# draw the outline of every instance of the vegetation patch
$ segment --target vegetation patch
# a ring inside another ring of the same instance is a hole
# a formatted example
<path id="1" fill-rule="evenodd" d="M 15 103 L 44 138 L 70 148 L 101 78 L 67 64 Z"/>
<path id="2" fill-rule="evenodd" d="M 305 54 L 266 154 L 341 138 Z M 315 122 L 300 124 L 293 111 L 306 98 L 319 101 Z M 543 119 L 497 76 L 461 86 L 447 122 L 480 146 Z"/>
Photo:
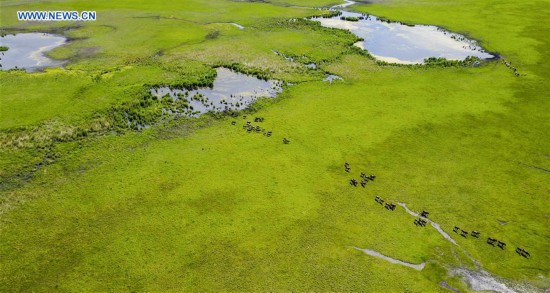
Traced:
<path id="1" fill-rule="evenodd" d="M 434 292 L 447 288 L 466 292 L 471 289 L 454 271 L 482 271 L 509 284 L 526 283 L 530 291 L 547 291 L 550 272 L 547 217 L 548 195 L 548 99 L 548 49 L 546 6 L 534 0 L 490 2 L 467 0 L 414 2 L 402 0 L 353 5 L 354 10 L 400 21 L 438 25 L 474 38 L 507 61 L 484 62 L 471 58 L 461 62 L 435 58 L 426 60 L 426 65 L 389 65 L 374 60 L 368 52 L 353 46 L 358 38 L 343 30 L 323 28 L 305 18 L 332 13 L 309 8 L 337 4 L 324 0 L 277 0 L 262 2 L 213 0 L 116 2 L 102 0 L 90 2 L 63 2 L 80 10 L 97 10 L 101 17 L 67 30 L 66 23 L 19 23 L 14 15 L 23 7 L 7 1 L 0 2 L 1 29 L 32 31 L 60 30 L 74 41 L 49 53 L 52 57 L 71 60 L 65 67 L 30 74 L 22 71 L 0 71 L 0 287 L 16 291 L 223 291 L 317 291 Z M 151 95 L 151 87 L 184 89 L 212 86 L 218 65 L 262 78 L 292 83 L 275 99 L 260 99 L 245 110 L 208 113 L 195 119 L 166 112 L 186 108 L 185 101 Z M 354 247 L 366 248 L 406 264 L 424 264 L 421 271 L 360 252 Z M 27 10 L 58 10 L 59 2 L 23 4 Z M 342 82 L 323 82 L 326 72 L 342 77 Z M 430 211 L 411 217 L 398 205 L 403 202 L 412 211 Z M 276 51 L 299 60 L 295 63 L 272 53 Z M 303 66 L 311 61 L 319 66 L 314 71 Z M 233 22 L 245 25 L 244 31 L 227 23 Z"/>

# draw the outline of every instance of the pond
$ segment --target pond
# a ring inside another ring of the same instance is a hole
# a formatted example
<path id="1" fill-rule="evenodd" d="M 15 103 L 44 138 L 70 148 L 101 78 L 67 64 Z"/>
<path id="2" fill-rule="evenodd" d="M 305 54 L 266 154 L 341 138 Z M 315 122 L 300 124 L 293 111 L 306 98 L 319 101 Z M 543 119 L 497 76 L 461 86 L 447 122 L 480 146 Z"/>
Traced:
<path id="1" fill-rule="evenodd" d="M 17 69 L 24 69 L 28 72 L 32 72 L 40 70 L 44 68 L 51 67 L 61 66 L 64 61 L 54 60 L 43 55 L 54 48 L 62 45 L 66 43 L 66 38 L 58 35 L 39 33 L 21 33 L 13 35 L 7 35 L 0 37 L 0 46 L 8 47 L 7 51 L 0 52 L 0 64 L 2 70 Z"/>
<path id="2" fill-rule="evenodd" d="M 443 58 L 450 60 L 463 60 L 470 55 L 483 59 L 488 59 L 496 57 L 481 48 L 475 41 L 467 39 L 465 36 L 447 31 L 432 25 L 407 25 L 397 22 L 386 21 L 374 16 L 340 10 L 355 3 L 347 0 L 346 4 L 334 6 L 331 10 L 339 10 L 342 14 L 329 18 L 312 18 L 320 22 L 321 26 L 348 30 L 364 40 L 354 44 L 369 52 L 374 58 L 391 63 L 408 64 L 422 64 L 426 58 L 432 57 Z"/>
<path id="3" fill-rule="evenodd" d="M 335 81 L 340 80 L 344 80 L 341 77 L 333 74 L 327 74 L 327 75 L 323 80 L 323 81 L 327 81 L 331 84 Z"/>
<path id="4" fill-rule="evenodd" d="M 171 99 L 165 104 L 173 106 L 165 108 L 168 113 L 193 117 L 197 117 L 210 111 L 220 112 L 227 110 L 241 110 L 246 108 L 251 104 L 260 98 L 267 97 L 274 97 L 282 91 L 283 82 L 273 80 L 262 80 L 255 77 L 233 71 L 226 68 L 221 67 L 216 69 L 217 75 L 213 83 L 213 88 L 202 88 L 189 90 L 183 89 L 172 89 L 168 87 L 152 88 L 150 93 L 160 99 Z"/>

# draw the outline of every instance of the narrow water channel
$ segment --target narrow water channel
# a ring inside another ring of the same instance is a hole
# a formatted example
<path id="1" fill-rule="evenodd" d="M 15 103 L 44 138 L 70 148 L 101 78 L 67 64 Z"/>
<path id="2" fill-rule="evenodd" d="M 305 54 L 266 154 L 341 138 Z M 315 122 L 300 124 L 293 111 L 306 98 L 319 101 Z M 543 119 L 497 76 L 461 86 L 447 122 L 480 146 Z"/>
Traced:
<path id="1" fill-rule="evenodd" d="M 397 264 L 408 267 L 418 270 L 422 270 L 425 266 L 426 263 L 424 262 L 420 264 L 414 264 L 399 260 L 382 254 L 376 251 L 369 249 L 364 249 L 356 247 L 354 247 L 354 248 L 363 252 L 366 254 L 385 260 L 395 264 Z"/>

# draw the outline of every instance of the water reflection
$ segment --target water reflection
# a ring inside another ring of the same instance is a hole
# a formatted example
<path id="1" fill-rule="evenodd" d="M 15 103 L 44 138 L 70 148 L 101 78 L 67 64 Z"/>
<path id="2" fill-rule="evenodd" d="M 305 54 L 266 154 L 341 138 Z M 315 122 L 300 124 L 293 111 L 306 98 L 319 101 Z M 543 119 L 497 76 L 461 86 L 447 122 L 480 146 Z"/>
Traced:
<path id="1" fill-rule="evenodd" d="M 463 60 L 470 55 L 484 59 L 493 58 L 494 56 L 486 52 L 474 41 L 468 39 L 462 35 L 449 32 L 435 26 L 425 25 L 406 25 L 401 23 L 386 21 L 374 16 L 340 10 L 339 15 L 328 18 L 312 18 L 320 22 L 322 26 L 348 30 L 364 40 L 354 44 L 363 49 L 368 50 L 371 55 L 380 60 L 392 63 L 409 64 L 421 64 L 427 58 L 432 57 L 445 58 L 449 60 Z M 347 0 L 346 4 L 335 6 L 331 9 L 340 9 L 355 3 Z"/>
<path id="2" fill-rule="evenodd" d="M 58 66 L 62 65 L 63 61 L 55 60 L 49 58 L 43 55 L 54 48 L 62 45 L 66 42 L 66 38 L 56 35 L 40 33 L 22 33 L 14 35 L 7 35 L 0 37 L 0 46 L 8 47 L 8 50 L 0 53 L 0 65 L 2 70 L 17 69 L 24 69 L 29 72 L 33 72 L 45 68 Z"/>
<path id="3" fill-rule="evenodd" d="M 204 113 L 211 111 L 239 110 L 244 109 L 259 98 L 264 97 L 275 97 L 278 93 L 282 91 L 282 82 L 273 80 L 262 80 L 255 77 L 233 71 L 226 68 L 216 68 L 217 76 L 214 81 L 212 88 L 202 88 L 193 90 L 171 89 L 167 87 L 151 88 L 151 94 L 161 99 L 166 106 L 165 111 L 174 114 L 196 117 Z"/>

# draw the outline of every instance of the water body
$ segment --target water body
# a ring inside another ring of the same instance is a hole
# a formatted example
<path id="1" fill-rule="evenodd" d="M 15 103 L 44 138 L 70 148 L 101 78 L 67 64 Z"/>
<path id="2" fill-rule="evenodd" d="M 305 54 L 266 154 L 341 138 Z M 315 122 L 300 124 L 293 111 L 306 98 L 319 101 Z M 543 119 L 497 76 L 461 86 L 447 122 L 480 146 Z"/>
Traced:
<path id="1" fill-rule="evenodd" d="M 314 63 L 307 63 L 309 64 L 305 64 L 305 67 L 309 69 L 317 69 L 317 65 Z"/>
<path id="2" fill-rule="evenodd" d="M 239 24 L 235 23 L 230 23 L 230 24 L 235 26 L 240 29 L 245 29 L 245 27 Z"/>
<path id="3" fill-rule="evenodd" d="M 14 68 L 24 69 L 28 72 L 32 72 L 40 70 L 44 68 L 61 66 L 64 61 L 54 60 L 43 55 L 45 53 L 53 49 L 66 43 L 67 39 L 64 37 L 58 35 L 39 33 L 22 33 L 14 35 L 7 35 L 0 38 L 0 46 L 8 47 L 7 51 L 0 53 L 0 61 L 1 69 L 3 70 L 16 69 Z"/>
<path id="4" fill-rule="evenodd" d="M 331 85 L 333 82 L 334 81 L 339 80 L 343 80 L 343 78 L 337 75 L 329 74 L 322 80 L 324 81 L 328 81 Z"/>
<path id="5" fill-rule="evenodd" d="M 453 270 L 453 274 L 458 275 L 469 285 L 469 287 L 475 291 L 486 291 L 506 293 L 515 293 L 516 291 L 510 288 L 505 284 L 497 279 L 487 272 L 483 270 L 479 271 L 474 271 L 462 268 Z M 524 291 L 527 292 L 534 292 L 532 291 Z"/>
<path id="6" fill-rule="evenodd" d="M 285 55 L 276 51 L 272 50 L 271 50 L 274 54 L 282 57 L 286 60 L 292 62 L 294 62 L 295 61 L 293 57 Z"/>
<path id="7" fill-rule="evenodd" d="M 427 218 L 424 218 L 427 222 L 431 224 L 443 237 L 455 245 L 457 245 L 456 241 L 447 233 L 441 228 L 439 224 Z M 398 205 L 402 206 L 405 210 L 406 212 L 415 217 L 421 217 L 418 213 L 411 211 L 404 203 L 398 202 Z"/>
<path id="8" fill-rule="evenodd" d="M 506 293 L 516 292 L 517 289 L 520 292 L 534 292 L 538 291 L 534 287 L 527 285 L 522 285 L 513 283 L 507 284 L 499 278 L 482 269 L 480 263 L 470 255 L 463 249 L 462 250 L 466 256 L 472 260 L 478 269 L 477 271 L 471 270 L 463 267 L 451 269 L 451 274 L 459 276 L 464 280 L 473 291 L 488 291 Z M 439 224 L 427 218 L 423 218 L 428 222 L 446 239 L 453 244 L 458 246 L 455 240 L 441 228 Z M 399 205 L 404 208 L 406 212 L 415 217 L 419 217 L 419 214 L 411 210 L 403 203 L 398 202 Z"/>
<path id="9" fill-rule="evenodd" d="M 475 41 L 468 39 L 462 35 L 449 32 L 435 26 L 427 25 L 407 25 L 397 22 L 386 21 L 374 16 L 341 10 L 355 2 L 347 0 L 345 4 L 334 6 L 330 9 L 340 11 L 341 15 L 330 18 L 312 18 L 325 27 L 336 28 L 348 30 L 364 40 L 354 44 L 368 52 L 377 59 L 391 63 L 408 64 L 422 64 L 426 58 L 432 57 L 443 58 L 450 60 L 463 60 L 470 55 L 484 59 L 489 59 L 495 57 L 482 49 Z"/>
<path id="10" fill-rule="evenodd" d="M 170 98 L 174 101 L 181 102 L 180 105 L 185 104 L 189 107 L 169 107 L 165 110 L 171 114 L 184 115 L 192 117 L 197 117 L 210 111 L 220 112 L 227 110 L 240 110 L 246 108 L 258 99 L 264 97 L 274 97 L 282 91 L 282 82 L 274 80 L 262 80 L 255 77 L 233 71 L 226 68 L 216 68 L 217 74 L 212 88 L 202 88 L 190 90 L 172 89 L 168 87 L 152 88 L 150 93 L 161 99 L 166 98 Z"/>
<path id="11" fill-rule="evenodd" d="M 401 265 L 409 267 L 418 270 L 422 270 L 425 266 L 426 263 L 424 262 L 420 264 L 414 264 L 406 262 L 396 259 L 390 257 L 382 254 L 376 251 L 369 249 L 364 249 L 356 247 L 354 247 L 354 248 L 363 252 L 367 254 L 378 258 L 383 259 L 392 263 Z"/>

